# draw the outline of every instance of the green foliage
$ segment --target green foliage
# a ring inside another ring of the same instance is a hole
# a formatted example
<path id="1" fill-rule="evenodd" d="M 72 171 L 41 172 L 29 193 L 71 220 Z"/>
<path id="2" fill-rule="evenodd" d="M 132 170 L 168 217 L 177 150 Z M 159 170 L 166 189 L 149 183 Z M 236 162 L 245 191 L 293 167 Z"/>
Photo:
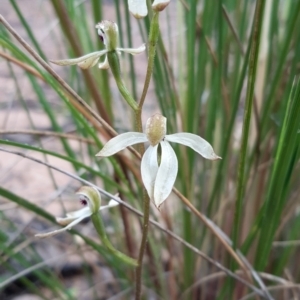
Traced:
<path id="1" fill-rule="evenodd" d="M 100 299 L 103 295 L 96 275 L 104 264 L 114 277 L 114 294 L 128 300 L 134 293 L 135 278 L 131 267 L 124 265 L 103 246 L 90 222 L 61 235 L 40 241 L 33 238 L 34 234 L 52 225 L 59 226 L 44 201 L 51 198 L 58 212 L 64 215 L 80 183 L 47 167 L 47 163 L 65 171 L 73 173 L 113 195 L 119 193 L 120 198 L 145 215 L 143 222 L 123 206 L 103 216 L 103 222 L 114 247 L 130 257 L 138 258 L 147 211 L 143 204 L 146 198 L 140 175 L 140 158 L 133 149 L 109 158 L 98 159 L 94 156 L 114 134 L 144 129 L 147 117 L 159 112 L 167 118 L 167 133 L 188 132 L 200 135 L 212 145 L 216 153 L 223 158 L 219 161 L 206 161 L 190 149 L 174 144 L 179 166 L 175 186 L 180 192 L 172 193 L 159 211 L 151 205 L 149 216 L 196 248 L 192 249 L 176 242 L 159 228 L 150 225 L 141 274 L 143 297 L 160 299 L 240 299 L 254 291 L 232 279 L 230 272 L 220 274 L 215 266 L 199 256 L 198 249 L 257 288 L 268 299 L 290 299 L 299 288 L 287 288 L 290 283 L 299 283 L 300 273 L 294 263 L 298 261 L 299 249 L 299 196 L 300 44 L 300 1 L 246 1 L 225 0 L 219 1 L 172 1 L 158 16 L 149 8 L 148 17 L 137 21 L 129 12 L 126 1 L 48 1 L 44 8 L 36 1 L 29 1 L 43 18 L 40 26 L 33 19 L 27 6 L 21 1 L 10 0 L 10 5 L 2 15 L 44 60 L 72 58 L 105 49 L 93 26 L 102 19 L 115 20 L 119 27 L 121 48 L 132 48 L 146 42 L 147 55 L 109 54 L 109 61 L 120 67 L 120 73 L 94 68 L 82 71 L 77 67 L 53 68 L 63 78 L 63 82 L 43 68 L 32 54 L 25 50 L 2 22 L 0 29 L 1 67 L 16 92 L 12 107 L 6 92 L 0 101 L 1 125 L 0 150 L 11 151 L 0 159 L 0 230 L 0 299 L 13 282 L 22 283 L 20 293 L 31 292 L 45 299 Z M 94 273 L 85 268 L 83 291 L 67 282 L 53 266 L 56 253 L 48 265 L 38 250 L 44 244 L 54 244 L 62 256 L 67 251 L 80 258 L 81 263 L 92 265 Z M 34 160 L 28 169 L 6 160 L 15 158 L 19 151 L 26 156 L 42 158 L 48 173 L 36 170 Z M 23 190 L 19 186 L 18 176 L 25 181 L 27 172 L 30 179 Z M 27 143 L 21 139 L 25 128 L 30 137 Z M 85 255 L 86 251 L 97 255 L 92 261 Z M 22 114 L 25 124 L 20 126 L 17 113 Z M 65 88 L 65 83 L 72 87 L 76 96 Z M 86 106 L 76 101 L 80 94 Z M 41 124 L 35 119 L 37 111 L 41 117 Z M 38 25 L 45 30 L 41 39 Z M 31 176 L 31 172 L 40 175 L 41 180 Z M 266 289 L 284 284 L 268 293 Z M 11 115 L 17 120 L 8 124 Z"/>

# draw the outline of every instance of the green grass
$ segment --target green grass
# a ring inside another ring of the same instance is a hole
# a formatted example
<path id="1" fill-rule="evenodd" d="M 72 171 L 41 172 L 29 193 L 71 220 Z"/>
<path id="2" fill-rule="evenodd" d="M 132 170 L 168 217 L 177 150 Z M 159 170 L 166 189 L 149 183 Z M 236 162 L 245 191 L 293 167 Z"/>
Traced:
<path id="1" fill-rule="evenodd" d="M 300 290 L 300 286 L 287 285 L 299 283 L 300 275 L 298 268 L 299 246 L 296 242 L 299 238 L 299 157 L 300 83 L 299 79 L 300 53 L 300 1 L 238 1 L 234 0 L 212 1 L 172 1 L 159 16 L 159 37 L 153 23 L 154 14 L 148 1 L 149 15 L 138 21 L 129 12 L 126 1 L 49 1 L 44 5 L 35 0 L 29 5 L 40 14 L 37 20 L 23 1 L 10 0 L 1 16 L 17 31 L 15 38 L 3 20 L 0 29 L 0 85 L 3 91 L 0 101 L 0 210 L 0 262 L 0 298 L 5 296 L 12 282 L 22 283 L 20 293 L 33 293 L 44 299 L 77 299 L 87 294 L 87 299 L 100 299 L 103 279 L 96 275 L 103 265 L 113 276 L 113 295 L 125 300 L 135 293 L 134 269 L 124 265 L 103 246 L 90 222 L 84 223 L 64 234 L 41 241 L 34 238 L 35 233 L 58 227 L 54 215 L 62 216 L 67 211 L 76 191 L 83 184 L 94 184 L 107 192 L 103 202 L 118 192 L 126 205 L 102 214 L 109 238 L 116 249 L 137 259 L 142 237 L 142 220 L 136 214 L 147 214 L 143 205 L 143 186 L 140 175 L 140 159 L 133 149 L 111 157 L 100 159 L 95 156 L 106 142 L 117 133 L 139 130 L 146 122 L 147 118 L 158 111 L 167 118 L 167 133 L 188 132 L 199 135 L 208 141 L 222 160 L 210 162 L 181 145 L 173 145 L 178 158 L 178 174 L 174 187 L 179 191 L 171 194 L 159 211 L 151 204 L 150 219 L 158 224 L 149 226 L 148 243 L 145 251 L 141 278 L 143 297 L 159 299 L 244 299 L 254 291 L 261 299 L 289 299 Z M 144 42 L 147 46 L 146 52 L 135 56 L 123 54 L 119 57 L 122 78 L 126 90 L 119 91 L 111 69 L 101 70 L 96 67 L 83 71 L 78 67 L 53 67 L 55 73 L 41 64 L 41 60 L 75 58 L 104 48 L 93 26 L 103 19 L 116 21 L 119 27 L 121 47 L 137 47 Z M 86 268 L 80 288 L 61 277 L 58 270 L 45 262 L 39 251 L 40 247 L 53 244 L 57 252 L 53 252 L 53 261 L 67 250 L 84 264 L 92 264 L 94 273 Z M 132 97 L 138 104 L 142 94 L 147 72 L 152 76 L 142 109 L 142 124 L 122 97 Z M 20 36 L 33 48 L 29 52 L 20 44 Z M 11 131 L 29 131 L 24 142 L 24 136 Z M 53 136 L 41 135 L 39 131 L 52 132 Z M 93 260 L 88 260 L 85 253 L 92 253 Z M 238 281 L 242 278 L 248 282 L 248 286 Z M 50 198 L 49 207 L 43 203 Z M 219 274 L 219 266 L 225 273 Z M 32 55 L 34 50 L 40 57 Z"/>

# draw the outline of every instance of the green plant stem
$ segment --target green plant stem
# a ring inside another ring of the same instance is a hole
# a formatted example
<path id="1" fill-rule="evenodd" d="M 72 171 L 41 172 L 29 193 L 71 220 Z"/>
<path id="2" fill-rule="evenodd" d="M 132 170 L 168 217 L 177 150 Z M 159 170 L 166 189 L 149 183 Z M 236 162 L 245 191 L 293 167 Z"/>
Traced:
<path id="1" fill-rule="evenodd" d="M 150 30 L 148 42 L 149 49 L 148 50 L 148 63 L 146 77 L 144 85 L 142 94 L 138 104 L 139 107 L 142 108 L 144 103 L 145 99 L 149 86 L 153 71 L 154 61 L 155 56 L 156 52 L 156 46 L 158 41 L 159 35 L 159 13 L 155 12 L 152 19 L 150 27 Z"/>
<path id="2" fill-rule="evenodd" d="M 116 51 L 111 51 L 107 53 L 107 55 L 108 61 L 115 80 L 119 90 L 121 94 L 130 107 L 135 111 L 139 108 L 138 107 L 137 103 L 133 98 L 126 87 L 123 80 L 122 79 L 120 69 L 119 57 Z"/>
<path id="3" fill-rule="evenodd" d="M 121 260 L 126 263 L 133 266 L 137 266 L 138 264 L 137 260 L 131 258 L 114 248 L 114 247 L 109 240 L 106 234 L 104 225 L 103 224 L 102 220 L 99 213 L 95 213 L 91 215 L 91 219 L 96 230 L 101 240 L 108 250 Z"/>
<path id="4" fill-rule="evenodd" d="M 257 65 L 262 23 L 262 19 L 264 8 L 265 0 L 261 0 L 257 2 L 254 20 L 254 28 L 252 37 L 249 61 L 248 84 L 247 88 L 246 101 L 244 115 L 242 137 L 238 170 L 238 180 L 236 197 L 235 212 L 233 232 L 233 247 L 235 250 L 238 246 L 238 242 L 239 232 L 241 226 L 240 222 L 241 218 L 242 210 L 245 181 L 244 179 L 245 175 L 245 169 L 247 149 L 248 140 L 250 125 L 252 108 Z"/>

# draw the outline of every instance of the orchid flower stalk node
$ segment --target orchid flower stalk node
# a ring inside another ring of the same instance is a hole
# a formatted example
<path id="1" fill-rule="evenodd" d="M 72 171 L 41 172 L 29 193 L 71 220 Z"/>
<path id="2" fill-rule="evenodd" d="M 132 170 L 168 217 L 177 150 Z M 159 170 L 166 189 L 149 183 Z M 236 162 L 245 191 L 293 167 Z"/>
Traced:
<path id="1" fill-rule="evenodd" d="M 158 12 L 163 11 L 170 2 L 170 0 L 155 0 L 152 5 L 153 10 Z"/>
<path id="2" fill-rule="evenodd" d="M 143 18 L 146 16 L 147 16 L 148 12 L 146 0 L 128 0 L 128 6 L 130 11 L 134 17 L 138 19 Z M 155 0 L 152 4 L 152 6 L 153 10 L 158 12 L 164 10 L 166 7 L 170 2 L 170 0 Z"/>
<path id="3" fill-rule="evenodd" d="M 215 160 L 222 159 L 214 151 L 211 145 L 205 140 L 199 136 L 194 134 L 184 132 L 168 135 L 166 133 L 167 126 L 166 125 L 167 119 L 160 114 L 156 114 L 147 120 L 146 127 L 146 133 L 134 132 L 123 133 L 113 138 L 106 143 L 102 149 L 96 156 L 105 157 L 111 156 L 127 147 L 140 143 L 150 142 L 150 145 L 145 152 L 142 158 L 141 165 L 141 174 L 143 182 L 149 196 L 154 202 L 158 209 L 170 194 L 176 179 L 178 170 L 178 161 L 175 153 L 169 142 L 178 143 L 189 147 L 205 158 L 211 160 Z M 160 165 L 158 162 L 158 144 L 161 148 L 161 154 Z"/>
<path id="4" fill-rule="evenodd" d="M 109 67 L 108 59 L 106 54 L 110 52 L 115 51 L 119 54 L 122 52 L 129 53 L 133 55 L 139 54 L 146 50 L 145 44 L 144 44 L 137 48 L 122 48 L 118 47 L 119 39 L 119 35 L 118 26 L 115 22 L 104 20 L 95 25 L 97 32 L 101 40 L 105 44 L 105 49 L 87 54 L 81 57 L 72 59 L 55 60 L 51 60 L 52 63 L 62 66 L 77 65 L 83 69 L 87 69 L 95 66 L 98 62 L 101 56 L 105 55 L 105 58 L 103 62 L 98 64 L 98 68 L 103 69 L 108 69 Z"/>
<path id="5" fill-rule="evenodd" d="M 84 206 L 82 209 L 72 212 L 68 213 L 65 218 L 56 218 L 56 221 L 61 225 L 66 227 L 46 233 L 38 234 L 34 235 L 39 238 L 44 238 L 48 237 L 53 236 L 64 231 L 69 230 L 84 219 L 93 215 L 104 209 L 113 207 L 119 205 L 119 203 L 113 199 L 109 201 L 108 205 L 101 206 L 101 197 L 99 192 L 96 188 L 88 186 L 82 186 L 76 194 L 79 195 L 79 199 L 80 203 Z"/>

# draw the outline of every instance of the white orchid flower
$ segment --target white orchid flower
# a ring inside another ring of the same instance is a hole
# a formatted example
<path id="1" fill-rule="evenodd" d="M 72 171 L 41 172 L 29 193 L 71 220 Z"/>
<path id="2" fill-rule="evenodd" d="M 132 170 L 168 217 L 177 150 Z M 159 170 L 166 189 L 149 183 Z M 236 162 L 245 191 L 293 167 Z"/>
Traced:
<path id="1" fill-rule="evenodd" d="M 148 141 L 150 145 L 143 155 L 141 163 L 141 173 L 142 179 L 149 196 L 154 202 L 158 209 L 170 194 L 176 178 L 178 170 L 178 163 L 176 155 L 169 142 L 173 142 L 185 145 L 191 148 L 205 158 L 211 160 L 222 159 L 215 154 L 211 145 L 201 137 L 194 134 L 184 132 L 168 135 L 166 135 L 166 118 L 159 114 L 156 114 L 148 119 L 146 125 L 146 133 L 132 132 L 124 133 L 117 136 L 108 141 L 100 152 L 95 156 L 108 157 L 134 144 L 143 143 Z M 161 158 L 158 157 L 158 144 L 161 148 Z"/>
<path id="2" fill-rule="evenodd" d="M 117 53 L 124 52 L 129 53 L 133 55 L 139 54 L 147 49 L 144 44 L 138 48 L 118 48 L 118 41 L 119 37 L 118 28 L 117 24 L 111 21 L 105 20 L 95 26 L 97 30 L 99 36 L 101 40 L 104 44 L 106 49 L 99 51 L 93 52 L 78 58 L 72 59 L 55 60 L 51 60 L 52 63 L 62 66 L 77 65 L 82 69 L 86 69 L 90 68 L 94 66 L 98 63 L 100 57 L 105 55 L 104 61 L 97 66 L 101 69 L 108 69 L 109 65 L 106 54 L 111 51 L 117 51 Z"/>
<path id="3" fill-rule="evenodd" d="M 101 198 L 100 194 L 98 190 L 92 187 L 88 186 L 82 186 L 76 194 L 78 194 L 80 203 L 84 206 L 82 209 L 73 212 L 67 213 L 67 217 L 63 218 L 56 218 L 56 221 L 61 225 L 66 227 L 50 232 L 41 234 L 34 235 L 39 238 L 43 238 L 52 236 L 67 230 L 69 230 L 84 219 L 91 216 L 91 215 L 100 211 L 104 209 L 113 207 L 118 205 L 119 203 L 112 199 L 109 201 L 108 205 L 101 206 Z"/>
<path id="4" fill-rule="evenodd" d="M 130 12 L 132 13 L 134 17 L 138 19 L 141 18 L 145 17 L 148 13 L 147 5 L 146 0 L 128 0 L 128 4 Z M 158 11 L 162 11 L 170 2 L 170 0 L 155 0 L 152 5 L 153 10 Z"/>

